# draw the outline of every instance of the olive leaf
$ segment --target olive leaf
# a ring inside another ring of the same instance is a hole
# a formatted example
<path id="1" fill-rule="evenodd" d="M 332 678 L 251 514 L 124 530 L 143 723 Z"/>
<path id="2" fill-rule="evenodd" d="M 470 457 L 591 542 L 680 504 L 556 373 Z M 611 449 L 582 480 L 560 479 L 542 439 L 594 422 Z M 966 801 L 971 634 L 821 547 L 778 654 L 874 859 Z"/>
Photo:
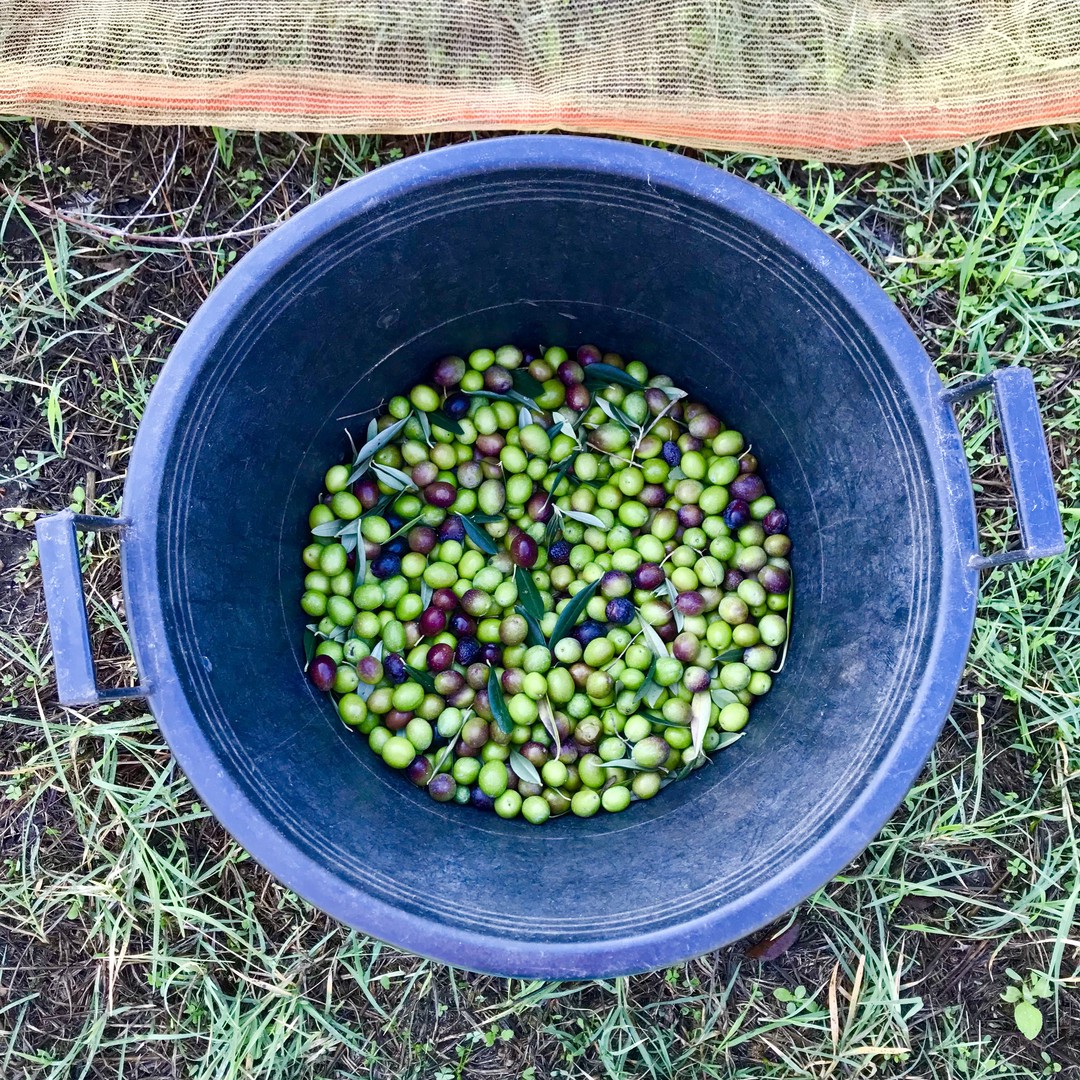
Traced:
<path id="1" fill-rule="evenodd" d="M 348 526 L 351 521 L 340 519 L 336 519 L 312 527 L 311 531 L 314 536 L 325 537 L 338 537 Z"/>
<path id="2" fill-rule="evenodd" d="M 687 761 L 691 762 L 696 761 L 702 754 L 703 740 L 707 730 L 713 704 L 708 691 L 699 691 L 693 695 L 691 702 L 691 720 L 690 727 L 692 739 L 691 754 Z"/>
<path id="3" fill-rule="evenodd" d="M 468 537 L 479 550 L 488 555 L 494 555 L 498 550 L 497 545 L 478 524 L 467 515 L 458 515 Z"/>
<path id="4" fill-rule="evenodd" d="M 644 699 L 650 708 L 655 708 L 658 701 L 664 691 L 664 687 L 652 680 L 651 685 L 647 684 L 648 688 L 644 695 Z"/>
<path id="5" fill-rule="evenodd" d="M 561 512 L 557 511 L 552 515 L 545 527 L 544 542 L 545 547 L 550 547 L 555 540 L 561 528 Z"/>
<path id="6" fill-rule="evenodd" d="M 516 567 L 514 576 L 521 605 L 537 620 L 542 619 L 545 613 L 543 601 L 529 571 L 522 567 Z"/>
<path id="7" fill-rule="evenodd" d="M 564 421 L 558 419 L 545 430 L 549 440 L 552 439 L 562 431 L 566 425 Z"/>
<path id="8" fill-rule="evenodd" d="M 652 723 L 662 727 L 671 728 L 681 728 L 685 729 L 687 725 L 684 723 L 669 720 L 656 712 L 643 711 L 638 715 L 642 715 Z"/>
<path id="9" fill-rule="evenodd" d="M 358 527 L 356 533 L 356 541 L 355 546 L 352 550 L 356 551 L 356 558 L 354 572 L 354 581 L 356 585 L 363 585 L 365 580 L 367 569 L 367 558 L 366 545 L 360 533 L 358 520 Z M 348 545 L 345 544 L 347 552 L 349 549 Z"/>
<path id="10" fill-rule="evenodd" d="M 726 651 L 717 658 L 717 663 L 727 663 L 740 661 L 743 655 L 744 649 L 737 647 Z"/>
<path id="11" fill-rule="evenodd" d="M 657 658 L 664 658 L 669 656 L 669 652 L 665 643 L 654 628 L 643 619 L 639 611 L 638 613 L 644 639 L 649 648 Z"/>
<path id="12" fill-rule="evenodd" d="M 547 642 L 545 638 L 539 621 L 527 610 L 520 604 L 515 604 L 515 610 L 525 618 L 528 628 L 527 635 L 527 639 L 530 645 L 537 645 L 546 646 Z"/>
<path id="13" fill-rule="evenodd" d="M 535 402 L 514 390 L 501 393 L 484 390 L 466 392 L 466 396 L 484 398 L 490 400 L 498 400 L 507 401 L 516 405 L 523 406 L 530 409 L 535 408 Z"/>
<path id="14" fill-rule="evenodd" d="M 450 417 L 442 411 L 437 410 L 427 414 L 431 424 L 453 434 L 460 435 L 464 434 L 464 429 L 458 421 Z"/>
<path id="15" fill-rule="evenodd" d="M 587 526 L 591 526 L 606 530 L 608 528 L 604 521 L 595 515 L 588 513 L 570 509 L 563 511 L 566 517 L 579 522 Z"/>
<path id="16" fill-rule="evenodd" d="M 624 370 L 605 363 L 594 363 L 584 368 L 585 373 L 584 380 L 586 384 L 607 385 L 616 384 L 638 390 L 643 389 L 642 383 Z"/>
<path id="17" fill-rule="evenodd" d="M 651 769 L 645 766 L 640 765 L 631 758 L 622 758 L 616 760 L 599 762 L 600 767 L 607 768 L 619 767 L 634 771 L 639 771 L 643 772 L 650 771 L 661 771 L 656 769 Z"/>
<path id="18" fill-rule="evenodd" d="M 363 474 L 371 463 L 374 455 L 397 435 L 405 425 L 412 413 L 397 421 L 372 437 L 371 433 L 372 429 L 370 424 L 368 430 L 369 438 L 360 449 L 353 464 L 353 469 L 348 479 L 348 483 L 353 483 Z M 371 421 L 377 425 L 377 421 Z"/>
<path id="19" fill-rule="evenodd" d="M 369 442 L 375 438 L 378 433 L 378 416 L 373 416 L 369 423 L 365 437 L 367 442 Z"/>
<path id="20" fill-rule="evenodd" d="M 474 511 L 470 516 L 470 520 L 476 523 L 485 524 L 503 520 L 503 514 L 490 514 L 478 511 Z"/>
<path id="21" fill-rule="evenodd" d="M 681 632 L 684 626 L 685 618 L 682 612 L 678 609 L 677 604 L 678 592 L 670 578 L 665 576 L 664 583 L 664 587 L 668 596 L 677 630 Z"/>
<path id="22" fill-rule="evenodd" d="M 574 627 L 600 583 L 599 578 L 575 594 L 566 605 L 560 614 L 549 639 L 549 644 L 553 646 L 570 632 Z"/>
<path id="23" fill-rule="evenodd" d="M 788 651 L 791 633 L 793 606 L 793 594 L 794 586 L 792 577 L 787 596 L 786 623 L 786 633 L 781 656 L 776 666 L 771 670 L 773 674 L 777 674 L 783 669 Z"/>
<path id="24" fill-rule="evenodd" d="M 303 671 L 307 671 L 314 657 L 317 644 L 317 640 L 315 630 L 316 624 L 311 624 L 306 627 L 303 641 L 305 661 Z"/>
<path id="25" fill-rule="evenodd" d="M 487 687 L 490 708 L 493 716 L 500 730 L 508 735 L 514 729 L 514 723 L 508 711 L 499 677 L 494 666 L 490 666 Z"/>
<path id="26" fill-rule="evenodd" d="M 551 704 L 547 696 L 538 701 L 538 710 L 539 718 L 545 729 L 552 739 L 556 749 L 554 757 L 558 758 L 563 753 L 557 725 Z"/>
<path id="27" fill-rule="evenodd" d="M 537 400 L 544 392 L 544 388 L 541 382 L 523 368 L 518 368 L 511 371 L 511 377 L 515 391 Z"/>
<path id="28" fill-rule="evenodd" d="M 416 486 L 409 475 L 398 469 L 373 461 L 372 468 L 378 478 L 382 483 L 396 491 L 401 492 L 416 488 Z"/>
<path id="29" fill-rule="evenodd" d="M 719 741 L 716 749 L 717 751 L 725 749 L 740 739 L 745 735 L 745 731 L 737 732 L 720 732 Z"/>
<path id="30" fill-rule="evenodd" d="M 420 593 L 422 605 L 422 609 L 426 610 L 430 605 L 434 590 L 428 583 L 421 578 L 420 587 Z"/>
<path id="31" fill-rule="evenodd" d="M 458 733 L 449 741 L 447 745 L 440 750 L 434 761 L 432 775 L 428 781 L 428 785 L 446 766 L 452 755 L 453 751 L 460 736 L 460 728 Z"/>
<path id="32" fill-rule="evenodd" d="M 435 686 L 434 681 L 431 675 L 407 664 L 403 665 L 411 678 L 422 686 L 427 693 L 434 694 L 437 692 Z"/>
<path id="33" fill-rule="evenodd" d="M 602 397 L 598 397 L 595 402 L 607 416 L 632 434 L 639 433 L 639 425 L 632 420 L 620 409 L 613 403 Z"/>
<path id="34" fill-rule="evenodd" d="M 651 661 L 650 666 L 641 685 L 637 689 L 634 694 L 633 708 L 637 709 L 644 697 L 649 691 L 651 687 L 655 686 L 654 677 L 657 661 L 657 657 L 654 655 Z"/>
<path id="35" fill-rule="evenodd" d="M 714 687 L 710 692 L 711 699 L 718 708 L 722 708 L 731 703 L 737 703 L 739 699 L 735 693 L 722 687 Z"/>
<path id="36" fill-rule="evenodd" d="M 418 410 L 417 415 L 422 432 L 424 441 L 430 448 L 432 444 L 431 439 L 431 426 L 427 415 L 423 410 Z"/>
<path id="37" fill-rule="evenodd" d="M 567 476 L 577 456 L 576 452 L 567 457 L 555 474 L 545 505 L 549 504 L 553 498 L 557 497 L 559 486 Z"/>
<path id="38" fill-rule="evenodd" d="M 518 751 L 511 749 L 508 763 L 520 780 L 543 787 L 543 780 L 534 765 Z"/>
<path id="39" fill-rule="evenodd" d="M 688 396 L 686 391 L 678 387 L 674 386 L 663 385 L 658 387 L 671 401 L 676 401 Z"/>
<path id="40" fill-rule="evenodd" d="M 518 425 L 520 429 L 533 424 L 533 416 L 531 411 L 524 406 L 520 406 L 518 413 Z"/>

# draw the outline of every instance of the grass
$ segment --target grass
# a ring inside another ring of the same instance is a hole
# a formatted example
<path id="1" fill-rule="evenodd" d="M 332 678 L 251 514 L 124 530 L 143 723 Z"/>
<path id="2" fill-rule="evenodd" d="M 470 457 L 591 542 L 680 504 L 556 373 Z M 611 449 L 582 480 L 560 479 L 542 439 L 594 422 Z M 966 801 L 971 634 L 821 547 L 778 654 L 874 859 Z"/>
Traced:
<path id="1" fill-rule="evenodd" d="M 946 730 L 918 783 L 882 834 L 855 863 L 798 909 L 799 942 L 771 962 L 747 957 L 745 942 L 654 975 L 581 984 L 531 983 L 471 975 L 409 956 L 340 927 L 273 882 L 215 824 L 175 766 L 152 721 L 133 704 L 83 710 L 56 706 L 31 526 L 35 515 L 68 506 L 115 514 L 135 430 L 155 378 L 184 322 L 236 258 L 283 218 L 339 183 L 441 140 L 241 135 L 231 132 L 38 125 L 14 120 L 0 124 L 0 685 L 0 1075 L 15 1078 L 281 1078 L 508 1078 L 531 1080 L 812 1077 L 1041 1078 L 1080 1070 L 1080 855 L 1076 795 L 1080 749 L 1080 329 L 1076 312 L 1080 235 L 1080 144 L 1065 130 L 1045 130 L 884 167 L 834 168 L 739 156 L 700 155 L 772 191 L 826 228 L 871 270 L 908 316 L 947 380 L 1019 361 L 1034 370 L 1071 546 L 1069 556 L 986 574 L 969 663 Z M 996 425 L 985 398 L 961 412 L 987 551 L 1015 536 L 1015 514 Z M 87 591 L 102 683 L 131 680 L 115 545 L 101 535 L 87 539 Z M 1016 1029 L 1009 987 L 1039 1007 L 1044 1026 L 1032 1040 Z"/>

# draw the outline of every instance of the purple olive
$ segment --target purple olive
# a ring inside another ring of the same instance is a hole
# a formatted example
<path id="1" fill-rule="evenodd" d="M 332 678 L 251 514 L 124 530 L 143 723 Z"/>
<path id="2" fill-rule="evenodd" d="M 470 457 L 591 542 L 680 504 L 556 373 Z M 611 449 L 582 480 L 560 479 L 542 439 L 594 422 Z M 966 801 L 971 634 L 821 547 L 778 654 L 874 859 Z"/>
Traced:
<path id="1" fill-rule="evenodd" d="M 663 506 L 667 498 L 667 493 L 662 485 L 658 484 L 646 484 L 638 497 L 640 502 L 651 509 L 658 509 Z"/>
<path id="2" fill-rule="evenodd" d="M 789 519 L 787 513 L 783 510 L 779 508 L 775 508 L 766 514 L 762 521 L 762 525 L 766 534 L 770 535 L 783 534 L 787 532 L 789 525 Z"/>
<path id="3" fill-rule="evenodd" d="M 435 675 L 434 682 L 437 693 L 442 696 L 448 698 L 458 693 L 465 685 L 465 680 L 463 675 L 449 666 L 447 669 L 440 671 Z M 453 660 L 453 647 L 447 646 L 451 651 L 451 656 Z M 430 665 L 430 651 L 429 653 L 429 667 Z"/>
<path id="4" fill-rule="evenodd" d="M 679 522 L 684 528 L 693 528 L 700 527 L 705 517 L 703 510 L 699 506 L 692 504 L 685 504 L 679 508 L 677 514 Z"/>
<path id="5" fill-rule="evenodd" d="M 752 502 L 765 494 L 765 486 L 760 477 L 755 472 L 738 475 L 731 483 L 729 489 L 731 496 L 736 499 Z"/>
<path id="6" fill-rule="evenodd" d="M 551 565 L 564 565 L 568 562 L 572 546 L 568 541 L 561 539 L 554 542 L 548 550 L 548 560 Z"/>
<path id="7" fill-rule="evenodd" d="M 410 711 L 405 711 L 393 709 L 382 718 L 383 725 L 392 731 L 396 732 L 403 731 L 407 726 L 414 714 Z"/>
<path id="8" fill-rule="evenodd" d="M 739 458 L 739 468 L 740 474 L 746 474 L 756 472 L 758 468 L 758 459 L 751 453 L 747 452 Z"/>
<path id="9" fill-rule="evenodd" d="M 700 642 L 694 634 L 685 631 L 677 635 L 672 645 L 672 654 L 683 663 L 690 663 L 695 660 L 700 650 Z"/>
<path id="10" fill-rule="evenodd" d="M 456 393 L 449 396 L 443 404 L 443 410 L 447 416 L 453 419 L 462 419 L 468 412 L 471 404 L 470 399 L 464 394 L 460 393 Z"/>
<path id="11" fill-rule="evenodd" d="M 584 647 L 597 638 L 604 636 L 606 633 L 605 627 L 598 620 L 587 619 L 573 631 L 573 635 L 580 643 Z"/>
<path id="12" fill-rule="evenodd" d="M 711 681 L 709 671 L 699 666 L 690 666 L 685 669 L 683 676 L 683 685 L 692 693 L 697 693 L 709 689 Z"/>
<path id="13" fill-rule="evenodd" d="M 515 565 L 527 569 L 534 566 L 538 558 L 539 551 L 537 543 L 527 534 L 522 532 L 515 536 L 510 545 L 510 553 Z"/>
<path id="14" fill-rule="evenodd" d="M 465 374 L 467 369 L 465 360 L 457 356 L 447 356 L 437 362 L 433 368 L 432 381 L 437 385 L 443 388 L 450 388 L 457 385 Z"/>
<path id="15" fill-rule="evenodd" d="M 433 769 L 431 762 L 422 756 L 418 755 L 405 770 L 407 778 L 415 785 L 422 788 L 426 786 L 432 775 Z"/>
<path id="16" fill-rule="evenodd" d="M 447 773 L 441 773 L 430 780 L 427 786 L 428 793 L 433 800 L 444 803 L 453 800 L 457 789 L 457 784 L 451 775 Z"/>
<path id="17" fill-rule="evenodd" d="M 675 607 L 683 614 L 689 616 L 696 616 L 701 614 L 704 609 L 704 600 L 700 592 L 692 591 L 681 592 L 677 597 Z"/>
<path id="18" fill-rule="evenodd" d="M 645 400 L 650 412 L 654 417 L 660 415 L 667 407 L 670 401 L 667 395 L 658 387 L 651 387 L 645 390 Z"/>
<path id="19" fill-rule="evenodd" d="M 506 368 L 496 364 L 488 368 L 483 374 L 484 386 L 486 390 L 496 393 L 505 393 L 513 388 L 512 376 Z"/>
<path id="20" fill-rule="evenodd" d="M 633 583 L 636 588 L 652 591 L 664 583 L 665 576 L 662 567 L 655 563 L 643 563 L 634 571 Z"/>
<path id="21" fill-rule="evenodd" d="M 567 386 L 577 383 L 581 383 L 584 377 L 584 369 L 579 362 L 572 360 L 568 360 L 560 364 L 557 370 L 557 376 L 560 382 Z"/>
<path id="22" fill-rule="evenodd" d="M 372 561 L 370 567 L 372 575 L 377 579 L 382 580 L 396 575 L 400 572 L 401 560 L 398 555 L 388 553 L 380 555 Z"/>
<path id="23" fill-rule="evenodd" d="M 479 655 L 480 646 L 477 642 L 473 661 L 467 663 L 465 675 L 468 685 L 478 691 L 486 686 L 489 675 L 488 666 L 476 659 Z M 459 663 L 463 663 L 459 658 Z"/>
<path id="24" fill-rule="evenodd" d="M 521 747 L 520 752 L 531 764 L 538 768 L 542 767 L 550 758 L 548 750 L 542 744 L 530 740 Z"/>
<path id="25" fill-rule="evenodd" d="M 443 509 L 449 508 L 457 498 L 456 488 L 450 483 L 443 481 L 437 481 L 427 485 L 423 490 L 425 500 L 432 506 Z"/>
<path id="26" fill-rule="evenodd" d="M 516 694 L 521 692 L 525 673 L 521 669 L 509 668 L 502 673 L 500 681 L 503 689 L 506 694 Z"/>
<path id="27" fill-rule="evenodd" d="M 670 441 L 665 441 L 662 447 L 661 455 L 664 461 L 672 468 L 676 467 L 681 463 L 682 452 L 676 442 Z"/>
<path id="28" fill-rule="evenodd" d="M 493 458 L 497 458 L 500 453 L 506 444 L 504 436 L 497 432 L 490 434 L 482 434 L 478 435 L 474 444 L 477 451 L 484 457 Z"/>
<path id="29" fill-rule="evenodd" d="M 480 644 L 475 638 L 467 637 L 459 640 L 455 652 L 457 662 L 463 666 L 468 667 L 473 666 L 480 651 Z M 486 672 L 481 675 L 482 680 L 486 680 Z M 472 678 L 469 683 L 472 684 Z"/>
<path id="30" fill-rule="evenodd" d="M 726 571 L 723 581 L 723 588 L 725 591 L 734 592 L 742 581 L 747 576 L 742 571 L 733 568 Z"/>
<path id="31" fill-rule="evenodd" d="M 322 691 L 330 691 L 335 678 L 337 670 L 337 664 L 331 657 L 324 655 L 319 655 L 312 660 L 308 670 L 309 679 L 316 688 Z"/>
<path id="32" fill-rule="evenodd" d="M 383 664 L 384 674 L 390 681 L 396 684 L 400 684 L 404 682 L 409 678 L 404 659 L 398 653 L 392 653 L 385 657 Z"/>
<path id="33" fill-rule="evenodd" d="M 494 799 L 486 794 L 478 786 L 472 788 L 470 792 L 470 805 L 481 810 L 490 811 L 494 809 Z"/>
<path id="34" fill-rule="evenodd" d="M 431 600 L 432 605 L 442 611 L 447 612 L 455 610 L 459 603 L 459 599 L 452 589 L 448 588 L 439 588 L 434 590 Z"/>
<path id="35" fill-rule="evenodd" d="M 479 654 L 479 659 L 483 664 L 492 665 L 497 665 L 501 664 L 502 658 L 502 650 L 501 646 L 495 643 L 486 643 L 481 646 Z"/>
<path id="36" fill-rule="evenodd" d="M 594 345 L 590 344 L 585 344 L 578 347 L 576 351 L 576 356 L 578 363 L 584 367 L 596 363 L 601 362 L 602 356 L 601 350 Z"/>
<path id="37" fill-rule="evenodd" d="M 749 505 L 743 499 L 734 499 L 727 506 L 723 512 L 723 520 L 729 529 L 737 529 L 748 523 L 751 518 Z"/>
<path id="38" fill-rule="evenodd" d="M 438 532 L 438 537 L 440 541 L 450 540 L 463 541 L 465 538 L 465 528 L 460 518 L 454 514 L 446 518 L 439 527 Z"/>
<path id="39" fill-rule="evenodd" d="M 371 509 L 381 496 L 376 481 L 370 477 L 362 477 L 354 483 L 352 489 L 354 496 L 358 499 L 365 510 Z"/>
<path id="40" fill-rule="evenodd" d="M 475 619 L 460 611 L 455 611 L 448 620 L 447 628 L 454 637 L 459 639 L 474 636 L 476 632 L 477 626 Z"/>
<path id="41" fill-rule="evenodd" d="M 429 649 L 426 661 L 428 671 L 434 674 L 443 672 L 450 668 L 454 660 L 454 650 L 452 646 L 446 643 L 437 643 Z"/>
<path id="42" fill-rule="evenodd" d="M 413 528 L 408 535 L 408 545 L 410 550 L 425 555 L 430 554 L 437 542 L 435 530 L 427 526 L 420 525 Z"/>
<path id="43" fill-rule="evenodd" d="M 421 489 L 436 481 L 439 470 L 437 465 L 431 461 L 423 461 L 416 464 L 411 470 L 410 477 L 415 485 Z"/>
<path id="44" fill-rule="evenodd" d="M 575 412 L 583 412 L 591 406 L 592 396 L 588 388 L 582 383 L 577 383 L 567 386 L 565 400 L 566 406 Z"/>
<path id="45" fill-rule="evenodd" d="M 551 498 L 546 492 L 535 492 L 526 503 L 526 511 L 533 522 L 546 523 L 550 520 L 554 512 Z"/>
<path id="46" fill-rule="evenodd" d="M 784 594 L 788 592 L 791 581 L 790 572 L 782 567 L 767 564 L 758 571 L 757 578 L 760 583 L 768 593 L 777 594 Z"/>
<path id="47" fill-rule="evenodd" d="M 633 603 L 625 597 L 617 597 L 610 600 L 606 606 L 605 613 L 609 622 L 617 626 L 626 626 L 635 618 L 636 613 Z"/>
<path id="48" fill-rule="evenodd" d="M 706 412 L 692 417 L 688 426 L 689 432 L 693 437 L 704 440 L 714 439 L 720 433 L 722 425 L 718 419 L 710 413 Z"/>
<path id="49" fill-rule="evenodd" d="M 436 635 L 446 630 L 447 617 L 445 612 L 432 605 L 423 611 L 419 618 L 419 628 L 422 635 L 426 637 Z"/>
<path id="50" fill-rule="evenodd" d="M 383 663 L 376 657 L 370 655 L 361 659 L 357 665 L 357 670 L 360 681 L 368 685 L 375 685 L 383 678 Z"/>

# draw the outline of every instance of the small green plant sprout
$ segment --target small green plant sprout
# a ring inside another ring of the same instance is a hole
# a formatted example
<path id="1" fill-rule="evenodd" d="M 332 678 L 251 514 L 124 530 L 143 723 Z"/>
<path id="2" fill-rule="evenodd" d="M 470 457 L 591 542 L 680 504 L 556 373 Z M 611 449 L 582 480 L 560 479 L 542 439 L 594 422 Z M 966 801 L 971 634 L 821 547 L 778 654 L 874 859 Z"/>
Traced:
<path id="1" fill-rule="evenodd" d="M 1048 979 L 1040 973 L 1030 972 L 1026 981 L 1014 970 L 1010 968 L 1005 970 L 1013 984 L 1007 987 L 1001 996 L 1003 1000 L 1014 1005 L 1014 1021 L 1019 1031 L 1029 1040 L 1034 1040 L 1040 1033 L 1043 1023 L 1043 1016 L 1041 1010 L 1036 1003 L 1039 999 L 1050 998 L 1052 993 Z"/>

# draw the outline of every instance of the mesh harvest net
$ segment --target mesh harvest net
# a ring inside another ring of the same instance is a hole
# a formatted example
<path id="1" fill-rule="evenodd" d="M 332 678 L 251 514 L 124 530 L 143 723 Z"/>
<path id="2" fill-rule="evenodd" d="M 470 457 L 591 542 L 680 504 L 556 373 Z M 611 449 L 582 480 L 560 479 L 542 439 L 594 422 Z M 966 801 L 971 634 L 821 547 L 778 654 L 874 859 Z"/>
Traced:
<path id="1" fill-rule="evenodd" d="M 246 129 L 400 133 L 471 129 L 564 130 L 612 133 L 704 147 L 742 149 L 857 162 L 955 145 L 970 138 L 1040 123 L 1080 121 L 1080 2 L 1076 0 L 0 0 L 0 113 L 62 119 L 221 125 Z"/>

